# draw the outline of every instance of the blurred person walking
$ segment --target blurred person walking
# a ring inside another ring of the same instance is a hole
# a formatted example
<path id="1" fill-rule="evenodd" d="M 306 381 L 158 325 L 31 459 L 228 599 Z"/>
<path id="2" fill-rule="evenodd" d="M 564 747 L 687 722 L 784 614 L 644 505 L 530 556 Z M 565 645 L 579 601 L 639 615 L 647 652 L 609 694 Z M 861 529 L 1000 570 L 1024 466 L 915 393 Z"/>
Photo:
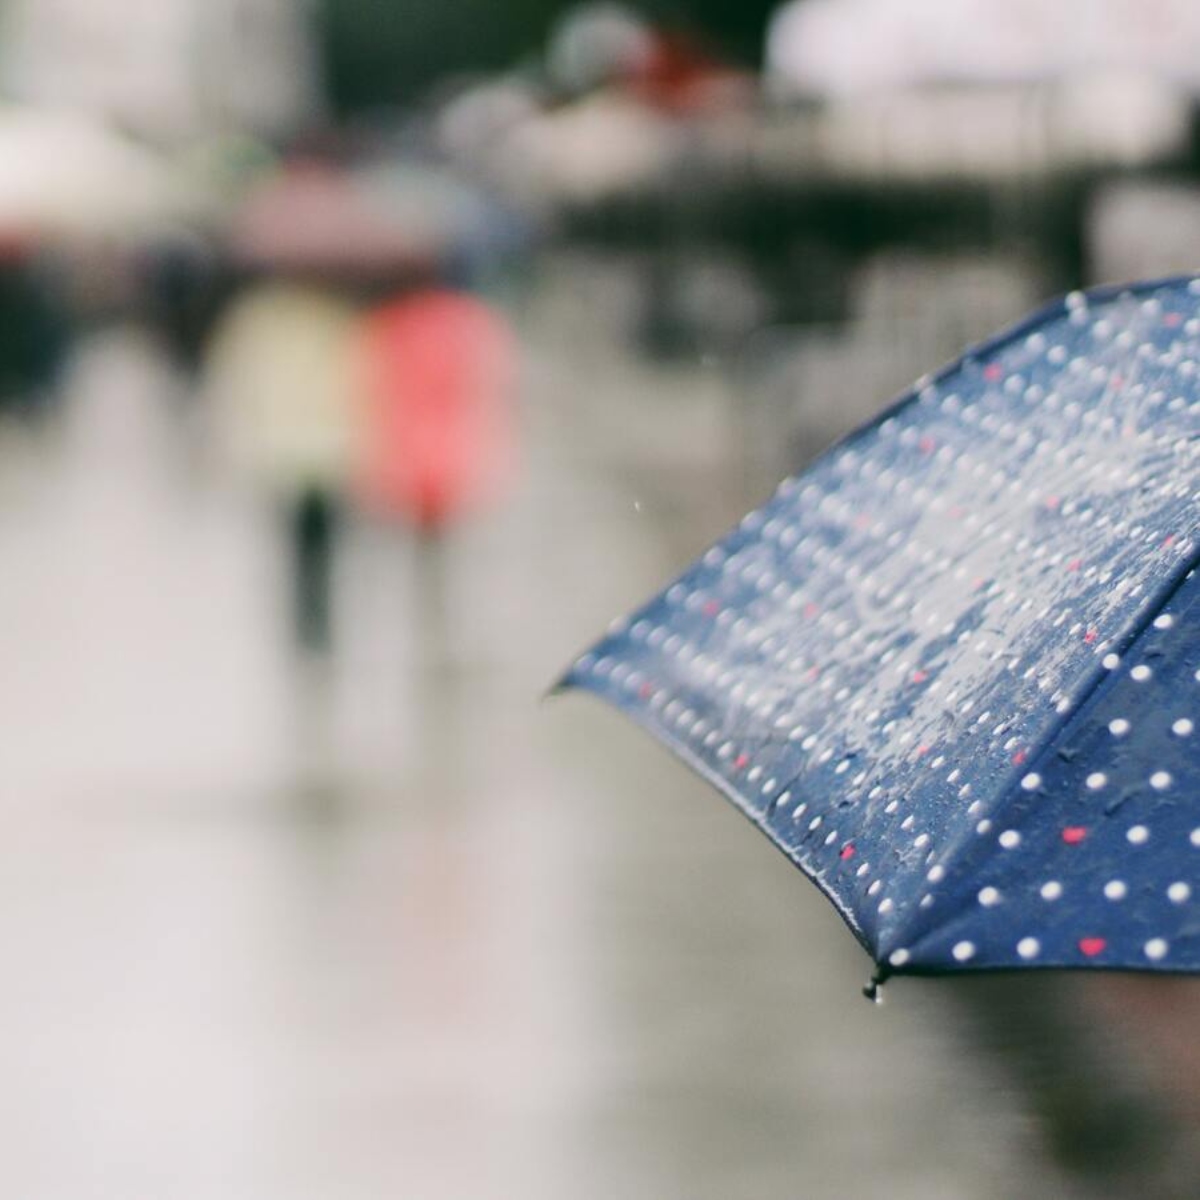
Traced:
<path id="1" fill-rule="evenodd" d="M 354 384 L 353 345 L 355 314 L 352 304 L 315 287 L 287 282 L 260 285 L 232 305 L 217 329 L 208 360 L 206 386 L 220 452 L 236 471 L 281 507 L 291 550 L 292 622 L 296 647 L 306 654 L 325 656 L 331 645 L 335 543 L 351 461 Z"/>
<path id="2" fill-rule="evenodd" d="M 515 432 L 514 393 L 517 370 L 516 344 L 508 325 L 494 309 L 476 297 L 444 289 L 429 289 L 386 302 L 367 313 L 360 330 L 361 365 L 364 373 L 365 416 L 355 476 L 357 494 L 368 510 L 402 522 L 417 533 L 420 638 L 429 665 L 443 665 L 450 655 L 452 632 L 446 624 L 447 578 L 443 551 L 447 533 L 471 514 L 483 512 L 499 502 L 514 471 Z"/>

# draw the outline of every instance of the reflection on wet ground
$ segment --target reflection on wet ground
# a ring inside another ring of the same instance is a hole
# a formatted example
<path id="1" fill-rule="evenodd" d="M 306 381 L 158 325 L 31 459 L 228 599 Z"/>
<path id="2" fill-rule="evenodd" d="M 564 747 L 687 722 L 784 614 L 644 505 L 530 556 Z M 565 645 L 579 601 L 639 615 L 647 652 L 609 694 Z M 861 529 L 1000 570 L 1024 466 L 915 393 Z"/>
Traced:
<path id="1" fill-rule="evenodd" d="M 221 481 L 195 446 L 202 417 L 147 343 L 126 331 L 81 346 L 64 411 L 40 441 L 7 437 L 0 546 L 8 568 L 0 602 L 7 834 L 0 849 L 1 1087 L 0 1191 L 20 1196 L 319 1197 L 887 1197 L 958 1200 L 1129 1194 L 1138 1155 L 1154 1155 L 1153 1176 L 1182 1168 L 1168 1113 L 1196 1117 L 1196 1086 L 1161 1014 L 1168 995 L 1022 980 L 894 983 L 882 1007 L 858 998 L 869 965 L 833 910 L 716 795 L 613 714 L 581 699 L 541 700 L 560 667 L 613 616 L 652 590 L 740 514 L 749 496 L 725 376 L 711 366 L 647 369 L 619 353 L 574 281 L 536 294 L 521 319 L 527 340 L 525 486 L 509 510 L 456 535 L 432 569 L 398 530 L 356 520 L 339 550 L 335 659 L 297 664 L 288 649 L 281 515 Z"/>

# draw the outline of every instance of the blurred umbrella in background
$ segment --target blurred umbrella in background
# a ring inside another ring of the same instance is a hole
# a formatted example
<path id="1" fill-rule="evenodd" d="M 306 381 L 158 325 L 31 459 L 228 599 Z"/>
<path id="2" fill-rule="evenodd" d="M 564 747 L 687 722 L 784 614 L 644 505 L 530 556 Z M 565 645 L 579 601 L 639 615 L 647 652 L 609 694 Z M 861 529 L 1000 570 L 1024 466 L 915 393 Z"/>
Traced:
<path id="1" fill-rule="evenodd" d="M 267 176 L 251 191 L 233 220 L 229 241 L 234 262 L 244 269 L 324 277 L 344 283 L 376 285 L 431 278 L 475 267 L 527 245 L 526 228 L 516 217 L 452 174 L 432 164 L 380 158 L 359 167 L 344 167 L 309 161 L 297 161 Z"/>
<path id="2" fill-rule="evenodd" d="M 74 114 L 11 107 L 0 109 L 0 232 L 10 238 L 23 238 L 45 243 L 131 242 L 149 240 L 157 230 L 196 215 L 197 198 L 191 189 L 184 186 L 167 158 L 98 120 Z"/>
<path id="3" fill-rule="evenodd" d="M 433 271 L 437 251 L 421 235 L 360 186 L 348 170 L 317 162 L 303 160 L 281 168 L 253 188 L 234 217 L 228 239 L 233 262 L 244 269 L 353 280 L 407 275 Z"/>
<path id="4" fill-rule="evenodd" d="M 1197 769 L 1192 743 L 1200 719 L 1196 499 L 1200 429 L 1200 280 L 1072 296 L 918 385 L 892 409 L 818 461 L 575 664 L 566 683 L 591 689 L 634 717 L 724 793 L 821 888 L 886 975 L 1036 966 L 1200 970 Z"/>
<path id="5" fill-rule="evenodd" d="M 257 286 L 232 304 L 217 326 L 207 363 L 205 387 L 217 445 L 223 458 L 242 479 L 282 507 L 292 550 L 293 624 L 298 647 L 321 654 L 330 648 L 333 562 L 338 517 L 349 475 L 354 437 L 355 374 L 353 348 L 355 313 L 351 304 L 314 287 L 278 282 Z"/>
<path id="6" fill-rule="evenodd" d="M 766 66 L 778 84 L 808 95 L 838 95 L 948 82 L 987 83 L 1044 81 L 1097 72 L 1133 73 L 1173 81 L 1193 92 L 1200 88 L 1200 66 L 1191 50 L 1200 36 L 1200 12 L 1187 0 L 1108 0 L 1099 6 L 1088 0 L 1072 0 L 1049 7 L 1036 0 L 1012 0 L 1000 5 L 988 0 L 924 0 L 898 5 L 888 0 L 792 0 L 778 9 L 768 28 Z"/>
<path id="7" fill-rule="evenodd" d="M 600 90 L 564 107 L 535 116 L 515 127 L 505 141 L 505 157 L 498 165 L 506 191 L 537 210 L 567 204 L 596 203 L 617 195 L 645 193 L 669 178 L 686 145 L 684 133 L 671 117 L 647 106 L 641 99 L 623 90 Z"/>
<path id="8" fill-rule="evenodd" d="M 368 206 L 387 213 L 391 221 L 441 266 L 440 275 L 473 282 L 486 275 L 491 266 L 510 260 L 531 248 L 534 230 L 531 224 L 507 207 L 447 169 L 428 161 L 393 159 L 361 167 L 354 173 L 354 184 Z"/>
<path id="9" fill-rule="evenodd" d="M 34 411 L 49 397 L 78 321 L 129 303 L 134 291 L 134 260 L 146 247 L 198 222 L 205 211 L 205 196 L 185 184 L 168 157 L 111 128 L 101 120 L 80 114 L 8 106 L 0 108 L 0 302 L 4 317 L 0 343 L 0 373 L 5 407 Z"/>

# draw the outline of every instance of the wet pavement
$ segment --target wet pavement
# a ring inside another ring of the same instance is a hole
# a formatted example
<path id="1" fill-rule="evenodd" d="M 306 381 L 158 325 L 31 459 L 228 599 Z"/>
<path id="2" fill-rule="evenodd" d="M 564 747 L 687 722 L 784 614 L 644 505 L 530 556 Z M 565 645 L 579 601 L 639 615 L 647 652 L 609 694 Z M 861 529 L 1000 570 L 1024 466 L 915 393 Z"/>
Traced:
<path id="1" fill-rule="evenodd" d="M 399 530 L 355 520 L 339 552 L 335 659 L 299 664 L 289 650 L 282 515 L 223 475 L 202 450 L 203 417 L 148 343 L 130 330 L 95 336 L 78 349 L 63 411 L 37 442 L 9 431 L 0 450 L 1 681 L 6 837 L 0 845 L 0 1129 L 0 1191 L 9 1196 L 340 1200 L 382 1197 L 885 1197 L 957 1200 L 1072 1196 L 1002 1059 L 981 1050 L 960 1008 L 936 982 L 897 981 L 880 1007 L 859 997 L 870 965 L 830 907 L 729 805 L 618 717 L 582 697 L 542 698 L 560 668 L 614 616 L 651 592 L 753 502 L 727 378 L 716 365 L 647 367 L 622 352 L 600 282 L 551 273 L 518 314 L 527 347 L 524 482 L 506 510 L 461 531 L 432 565 Z"/>

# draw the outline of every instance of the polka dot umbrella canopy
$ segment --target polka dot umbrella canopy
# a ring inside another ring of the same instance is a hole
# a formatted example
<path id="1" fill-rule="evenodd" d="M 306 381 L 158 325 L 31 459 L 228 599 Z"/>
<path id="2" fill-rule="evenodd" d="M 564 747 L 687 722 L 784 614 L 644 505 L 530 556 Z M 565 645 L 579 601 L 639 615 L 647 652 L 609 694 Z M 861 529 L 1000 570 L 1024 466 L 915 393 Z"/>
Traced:
<path id="1" fill-rule="evenodd" d="M 730 798 L 829 898 L 877 964 L 876 981 L 893 974 L 1042 966 L 1180 971 L 1200 969 L 1200 449 L 1200 280 L 1177 280 L 1069 297 L 929 378 L 801 474 L 572 665 L 562 684 L 591 690 L 630 715 Z"/>

